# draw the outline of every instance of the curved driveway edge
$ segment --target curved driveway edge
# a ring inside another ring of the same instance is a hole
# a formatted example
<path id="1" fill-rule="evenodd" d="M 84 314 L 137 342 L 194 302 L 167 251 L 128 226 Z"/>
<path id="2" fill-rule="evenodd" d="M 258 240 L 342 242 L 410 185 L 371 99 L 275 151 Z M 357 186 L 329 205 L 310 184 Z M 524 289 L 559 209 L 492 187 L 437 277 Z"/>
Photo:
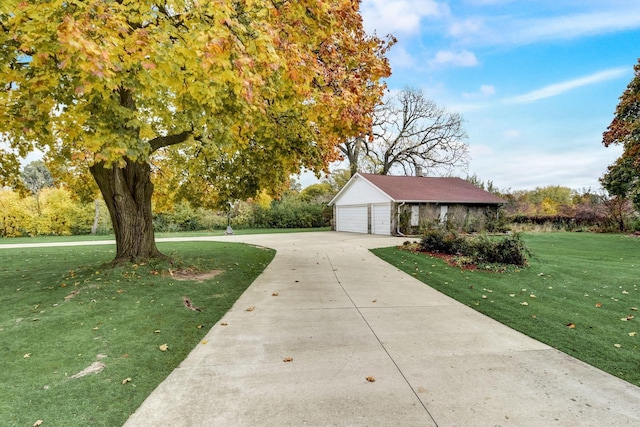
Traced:
<path id="1" fill-rule="evenodd" d="M 375 257 L 367 249 L 400 244 L 404 239 L 332 232 L 191 238 L 183 239 L 244 242 L 277 249 L 277 256 L 208 335 L 150 396 L 130 418 L 125 426 L 299 426 L 304 425 L 499 426 L 613 426 L 640 425 L 640 389 L 515 331 L 447 297 Z"/>

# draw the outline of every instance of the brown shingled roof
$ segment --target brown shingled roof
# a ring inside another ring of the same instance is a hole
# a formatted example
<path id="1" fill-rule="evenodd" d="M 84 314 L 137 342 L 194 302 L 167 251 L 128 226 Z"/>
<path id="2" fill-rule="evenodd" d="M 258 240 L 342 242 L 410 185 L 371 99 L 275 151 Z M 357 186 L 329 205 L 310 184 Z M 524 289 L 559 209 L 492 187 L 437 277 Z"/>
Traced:
<path id="1" fill-rule="evenodd" d="M 441 203 L 467 203 L 490 204 L 503 204 L 504 200 L 493 194 L 479 188 L 461 178 L 439 177 L 394 176 L 360 173 L 358 174 L 377 187 L 397 202 L 405 201 Z"/>

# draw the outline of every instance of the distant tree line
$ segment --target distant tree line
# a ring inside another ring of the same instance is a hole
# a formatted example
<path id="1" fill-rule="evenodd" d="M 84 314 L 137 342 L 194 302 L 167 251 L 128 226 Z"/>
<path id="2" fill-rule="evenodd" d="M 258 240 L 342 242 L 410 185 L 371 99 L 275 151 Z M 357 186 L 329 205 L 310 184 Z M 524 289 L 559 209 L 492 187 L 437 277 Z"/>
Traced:
<path id="1" fill-rule="evenodd" d="M 349 180 L 350 170 L 337 170 L 323 181 L 301 189 L 299 183 L 292 181 L 290 187 L 277 200 L 262 192 L 254 198 L 229 204 L 226 209 L 197 206 L 185 199 L 167 199 L 163 196 L 155 200 L 154 228 L 161 232 L 199 231 L 225 229 L 229 223 L 233 228 L 301 228 L 330 227 L 333 211 L 327 204 Z M 512 229 L 516 230 L 529 229 L 608 232 L 629 232 L 640 231 L 640 218 L 631 201 L 622 197 L 608 194 L 605 190 L 594 192 L 588 189 L 580 191 L 560 186 L 541 187 L 531 190 L 505 191 L 498 190 L 491 180 L 486 182 L 473 175 L 466 178 L 471 183 L 503 198 L 507 203 L 502 207 L 499 226 L 491 228 L 496 231 Z M 42 162 L 33 162 L 23 169 L 23 183 L 17 188 L 0 189 L 0 237 L 48 235 L 112 234 L 110 218 L 104 202 L 76 194 L 63 183 L 57 183 Z"/>

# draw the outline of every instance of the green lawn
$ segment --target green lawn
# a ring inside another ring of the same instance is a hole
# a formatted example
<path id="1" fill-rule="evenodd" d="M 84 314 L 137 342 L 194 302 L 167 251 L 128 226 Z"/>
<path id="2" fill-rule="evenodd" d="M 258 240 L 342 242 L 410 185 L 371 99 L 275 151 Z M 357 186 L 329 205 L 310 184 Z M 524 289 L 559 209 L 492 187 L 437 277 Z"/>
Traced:
<path id="1" fill-rule="evenodd" d="M 195 243 L 161 243 L 158 248 L 181 263 L 170 268 L 197 271 L 221 270 L 220 274 L 204 282 L 175 280 L 168 272 L 169 265 L 145 265 L 111 268 L 103 265 L 114 258 L 114 248 L 101 246 L 42 248 L 0 250 L 0 425 L 5 426 L 31 426 L 38 420 L 44 420 L 43 426 L 120 426 L 151 392 L 189 353 L 273 258 L 274 251 L 240 244 L 199 242 Z M 70 377 L 98 361 L 105 365 L 103 372 L 76 379 Z M 203 311 L 192 311 L 184 306 L 184 295 Z M 168 344 L 168 350 L 160 351 L 162 344 Z"/>
<path id="2" fill-rule="evenodd" d="M 0 244 L 46 243 L 61 242 L 91 241 L 110 240 L 115 240 L 114 234 L 108 235 L 88 235 L 66 236 L 45 236 L 27 237 L 5 238 L 0 238 Z M 329 227 L 323 228 L 285 229 L 234 229 L 234 234 L 241 235 L 256 234 L 292 233 L 305 232 L 330 231 Z M 167 232 L 163 233 L 155 232 L 156 238 L 177 237 L 221 236 L 225 234 L 225 230 L 213 230 L 209 231 L 177 232 L 171 233 Z"/>
<path id="3" fill-rule="evenodd" d="M 374 250 L 375 254 L 432 287 L 497 320 L 536 339 L 640 387 L 640 312 L 640 284 L 638 271 L 640 266 L 640 238 L 627 236 L 578 233 L 550 233 L 546 234 L 528 234 L 523 237 L 533 254 L 530 268 L 504 274 L 476 271 L 464 271 L 448 265 L 443 261 L 428 255 L 389 248 Z"/>

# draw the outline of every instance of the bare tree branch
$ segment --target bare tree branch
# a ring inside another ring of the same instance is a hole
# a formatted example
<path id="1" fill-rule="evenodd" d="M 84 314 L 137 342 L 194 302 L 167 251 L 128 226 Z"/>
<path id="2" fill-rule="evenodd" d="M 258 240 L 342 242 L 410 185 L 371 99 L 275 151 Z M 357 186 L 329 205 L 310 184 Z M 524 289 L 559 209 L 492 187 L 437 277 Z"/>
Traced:
<path id="1" fill-rule="evenodd" d="M 352 171 L 360 169 L 382 174 L 391 174 L 395 168 L 406 174 L 411 174 L 417 166 L 426 171 L 436 172 L 466 165 L 468 158 L 468 147 L 464 140 L 468 137 L 463 128 L 463 117 L 458 113 L 451 113 L 425 97 L 421 91 L 407 88 L 396 95 L 388 98 L 376 109 L 373 122 L 373 140 L 369 141 L 365 139 L 344 141 L 339 147 L 350 163 Z M 355 142 L 358 142 L 361 151 L 357 157 L 352 156 L 358 147 Z"/>

